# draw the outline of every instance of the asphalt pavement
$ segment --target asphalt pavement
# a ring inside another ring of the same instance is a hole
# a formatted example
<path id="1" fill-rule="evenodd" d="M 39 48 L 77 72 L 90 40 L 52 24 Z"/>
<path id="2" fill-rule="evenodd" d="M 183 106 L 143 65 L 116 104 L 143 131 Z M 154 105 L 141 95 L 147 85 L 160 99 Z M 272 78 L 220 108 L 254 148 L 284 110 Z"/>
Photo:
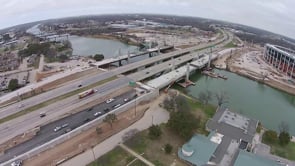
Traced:
<path id="1" fill-rule="evenodd" d="M 88 97 L 79 100 L 77 95 L 72 96 L 63 100 L 57 102 L 25 115 L 17 118 L 13 120 L 0 124 L 0 144 L 20 134 L 24 133 L 29 130 L 46 123 L 49 121 L 56 119 L 76 108 L 77 108 L 99 98 L 115 91 L 119 88 L 127 87 L 130 80 L 126 77 L 120 77 L 120 78 L 94 88 L 98 91 L 97 92 Z M 45 112 L 49 115 L 44 118 L 40 119 L 38 114 Z"/>
<path id="2" fill-rule="evenodd" d="M 90 109 L 87 109 L 77 113 L 73 114 L 61 119 L 45 125 L 46 126 L 41 126 L 40 130 L 35 137 L 25 142 L 5 151 L 3 155 L 0 156 L 0 163 L 11 159 L 15 156 L 22 154 L 53 139 L 58 137 L 64 134 L 68 129 L 72 130 L 84 124 L 97 118 L 114 109 L 114 106 L 120 104 L 121 106 L 128 102 L 130 100 L 134 99 L 136 94 L 135 90 L 131 90 L 131 91 L 125 93 L 121 95 L 114 98 L 115 100 L 110 103 L 103 102 L 97 105 Z M 58 126 L 60 127 L 66 124 L 67 124 L 67 126 L 57 131 L 53 130 Z M 93 115 L 98 112 L 102 113 L 97 116 Z M 125 103 L 124 99 L 128 99 L 129 100 Z"/>

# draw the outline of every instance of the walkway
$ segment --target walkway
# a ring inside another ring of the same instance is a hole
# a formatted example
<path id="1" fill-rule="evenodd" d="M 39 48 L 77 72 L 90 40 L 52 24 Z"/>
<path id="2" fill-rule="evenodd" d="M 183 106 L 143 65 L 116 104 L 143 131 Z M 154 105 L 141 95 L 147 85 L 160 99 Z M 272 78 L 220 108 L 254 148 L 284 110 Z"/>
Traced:
<path id="1" fill-rule="evenodd" d="M 94 156 L 96 159 L 115 148 L 120 142 L 124 142 L 122 140 L 123 135 L 127 132 L 133 129 L 136 129 L 140 131 L 144 130 L 151 126 L 152 124 L 156 124 L 155 125 L 168 122 L 169 118 L 169 113 L 165 110 L 159 107 L 159 103 L 163 101 L 164 97 L 164 95 L 163 95 L 159 98 L 155 99 L 153 103 L 151 104 L 150 109 L 147 110 L 142 118 L 127 128 L 118 133 L 114 135 L 97 145 L 93 148 L 93 154 L 91 149 L 61 164 L 62 166 L 85 165 L 86 165 L 94 160 Z"/>
<path id="2" fill-rule="evenodd" d="M 122 143 L 121 143 L 118 145 L 129 153 L 137 158 L 149 166 L 154 166 L 154 164 L 144 158 L 140 155 L 135 152 L 126 146 Z"/>

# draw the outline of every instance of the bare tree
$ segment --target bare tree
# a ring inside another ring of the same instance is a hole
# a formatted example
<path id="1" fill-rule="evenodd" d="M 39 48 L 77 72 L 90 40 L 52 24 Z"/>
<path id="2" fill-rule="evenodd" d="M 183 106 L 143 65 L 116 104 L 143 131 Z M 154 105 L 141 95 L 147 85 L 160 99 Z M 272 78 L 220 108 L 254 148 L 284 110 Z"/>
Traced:
<path id="1" fill-rule="evenodd" d="M 113 124 L 117 119 L 117 118 L 116 114 L 111 113 L 113 114 L 109 114 L 103 119 L 103 123 L 104 122 L 108 123 L 111 127 L 111 129 Z"/>
<path id="2" fill-rule="evenodd" d="M 212 92 L 208 90 L 200 92 L 198 96 L 200 101 L 204 104 L 208 104 L 208 103 L 212 98 Z"/>
<path id="3" fill-rule="evenodd" d="M 220 106 L 225 103 L 228 102 L 228 97 L 226 93 L 227 92 L 222 91 L 220 92 L 215 93 L 215 96 L 217 100 L 218 104 L 218 106 Z"/>
<path id="4" fill-rule="evenodd" d="M 278 127 L 280 132 L 280 133 L 285 132 L 287 132 L 288 134 L 289 130 L 289 125 L 284 121 L 282 121 L 279 125 Z"/>

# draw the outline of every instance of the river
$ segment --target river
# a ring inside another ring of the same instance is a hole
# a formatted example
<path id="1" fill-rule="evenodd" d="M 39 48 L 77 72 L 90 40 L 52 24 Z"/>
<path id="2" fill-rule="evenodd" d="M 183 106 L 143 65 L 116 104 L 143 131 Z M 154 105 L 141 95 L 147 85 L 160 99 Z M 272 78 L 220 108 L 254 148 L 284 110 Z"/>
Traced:
<path id="1" fill-rule="evenodd" d="M 278 126 L 282 121 L 286 122 L 289 126 L 289 132 L 293 135 L 295 135 L 295 96 L 286 93 L 263 84 L 253 81 L 230 72 L 215 69 L 215 72 L 219 73 L 228 77 L 228 80 L 218 79 L 204 76 L 199 73 L 193 74 L 190 79 L 197 84 L 195 86 L 191 86 L 186 89 L 187 93 L 197 98 L 200 92 L 203 91 L 209 90 L 214 93 L 222 91 L 226 93 L 228 97 L 228 101 L 225 105 L 233 111 L 238 112 L 252 118 L 259 120 L 266 128 L 271 129 L 278 131 Z M 217 102 L 214 95 L 213 95 L 211 103 L 217 106 Z"/>
<path id="2" fill-rule="evenodd" d="M 104 58 L 109 58 L 120 55 L 119 54 L 119 50 L 121 49 L 121 54 L 123 55 L 128 53 L 128 51 L 132 52 L 136 52 L 138 51 L 138 47 L 125 44 L 121 42 L 114 40 L 95 38 L 84 37 L 76 36 L 71 36 L 70 35 L 69 40 L 71 42 L 73 50 L 73 55 L 79 55 L 86 56 L 98 54 L 102 54 L 106 57 Z"/>

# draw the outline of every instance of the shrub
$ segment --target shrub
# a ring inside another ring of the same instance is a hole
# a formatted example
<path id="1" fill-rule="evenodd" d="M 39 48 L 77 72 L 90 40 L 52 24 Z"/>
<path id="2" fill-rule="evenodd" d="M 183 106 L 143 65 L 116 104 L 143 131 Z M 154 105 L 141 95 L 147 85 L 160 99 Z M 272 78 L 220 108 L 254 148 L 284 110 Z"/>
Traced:
<path id="1" fill-rule="evenodd" d="M 148 132 L 149 138 L 155 140 L 153 139 L 157 139 L 161 136 L 162 132 L 160 126 L 156 125 L 151 125 L 153 126 L 149 127 L 149 134 Z"/>
<path id="2" fill-rule="evenodd" d="M 270 144 L 275 143 L 279 140 L 278 139 L 277 132 L 272 130 L 267 130 L 269 131 L 265 131 L 262 138 L 263 142 Z"/>
<path id="3" fill-rule="evenodd" d="M 164 148 L 166 154 L 170 154 L 172 152 L 173 146 L 169 144 L 166 144 Z"/>

